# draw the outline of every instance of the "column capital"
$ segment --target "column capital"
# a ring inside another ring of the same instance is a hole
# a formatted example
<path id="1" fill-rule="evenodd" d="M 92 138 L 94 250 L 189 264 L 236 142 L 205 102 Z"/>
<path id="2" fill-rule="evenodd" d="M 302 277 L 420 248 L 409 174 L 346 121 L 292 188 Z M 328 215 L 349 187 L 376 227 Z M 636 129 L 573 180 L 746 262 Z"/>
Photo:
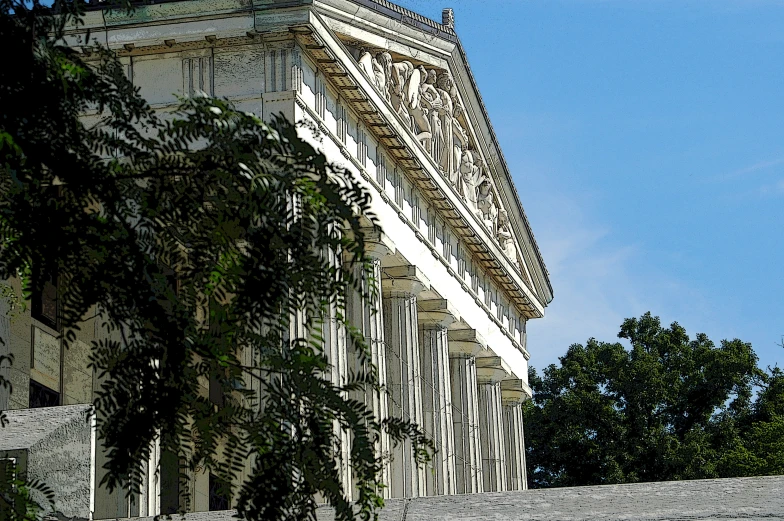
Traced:
<path id="1" fill-rule="evenodd" d="M 478 383 L 494 383 L 499 382 L 507 378 L 512 374 L 510 368 L 502 358 L 497 356 L 489 356 L 485 357 L 476 357 L 477 377 Z"/>
<path id="2" fill-rule="evenodd" d="M 504 404 L 512 404 L 521 403 L 531 398 L 532 398 L 532 392 L 529 386 L 525 382 L 518 378 L 508 378 L 501 381 L 501 386 L 502 400 Z"/>
<path id="3" fill-rule="evenodd" d="M 430 299 L 426 300 L 417 300 L 417 307 L 419 322 L 427 326 L 447 327 L 451 324 L 460 319 L 459 314 L 453 306 L 445 299 Z"/>
<path id="4" fill-rule="evenodd" d="M 416 266 L 410 265 L 398 266 L 382 268 L 382 291 L 385 296 L 390 296 L 398 293 L 413 296 L 415 296 L 431 286 L 429 280 Z"/>
<path id="5" fill-rule="evenodd" d="M 379 260 L 386 256 L 395 252 L 396 250 L 394 243 L 381 229 L 368 227 L 366 228 L 362 228 L 365 242 L 365 251 L 368 256 L 374 259 Z"/>
<path id="6" fill-rule="evenodd" d="M 483 337 L 473 329 L 454 329 L 448 331 L 448 339 L 450 356 L 454 355 L 459 356 L 461 355 L 469 357 L 475 356 L 480 352 L 486 348 L 487 344 Z"/>

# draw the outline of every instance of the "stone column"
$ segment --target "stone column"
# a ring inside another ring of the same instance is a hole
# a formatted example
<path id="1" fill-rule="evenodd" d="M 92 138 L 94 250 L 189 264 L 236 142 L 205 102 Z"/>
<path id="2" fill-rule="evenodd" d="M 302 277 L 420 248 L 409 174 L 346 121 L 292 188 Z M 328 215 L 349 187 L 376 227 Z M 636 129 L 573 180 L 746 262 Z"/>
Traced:
<path id="1" fill-rule="evenodd" d="M 422 425 L 423 421 L 421 387 L 420 354 L 416 297 L 420 292 L 429 287 L 429 280 L 414 266 L 385 267 L 382 271 L 384 333 L 387 350 L 387 384 L 389 391 L 389 407 L 391 415 Z M 425 495 L 425 475 L 423 467 L 416 465 L 412 443 L 406 440 L 395 447 L 392 451 L 390 491 L 390 498 L 417 497 Z"/>
<path id="2" fill-rule="evenodd" d="M 331 302 L 322 326 L 322 333 L 326 357 L 329 364 L 329 380 L 334 386 L 341 387 L 345 385 L 349 372 L 346 333 L 346 329 L 337 316 L 346 310 L 339 309 L 335 302 Z M 339 467 L 341 483 L 348 496 L 352 497 L 353 489 L 351 475 L 351 440 L 349 432 L 342 428 L 336 419 L 333 426 L 336 436 L 340 438 Z M 305 335 L 305 320 L 301 313 L 296 313 L 293 318 L 291 337 L 297 338 Z M 336 266 L 341 262 L 341 258 L 334 258 L 332 252 L 328 252 L 330 259 Z"/>
<path id="3" fill-rule="evenodd" d="M 460 317 L 444 298 L 418 301 L 421 354 L 423 408 L 425 431 L 435 444 L 436 452 L 426 471 L 426 495 L 454 494 L 456 490 L 455 469 L 455 454 L 449 362 L 448 337 L 447 327 Z"/>
<path id="4" fill-rule="evenodd" d="M 358 392 L 353 398 L 363 402 L 373 413 L 374 417 L 379 423 L 389 417 L 388 407 L 386 349 L 384 338 L 384 327 L 382 303 L 382 291 L 381 259 L 394 251 L 394 246 L 384 233 L 369 228 L 365 232 L 365 252 L 373 260 L 372 271 L 368 277 L 363 272 L 361 265 L 354 265 L 354 275 L 361 279 L 363 291 L 367 291 L 373 300 L 369 301 L 362 299 L 360 294 L 353 294 L 347 301 L 347 317 L 351 325 L 359 329 L 370 352 L 370 361 L 376 369 L 380 392 L 368 387 L 364 393 Z M 388 486 L 382 490 L 385 497 L 389 497 L 390 470 L 389 461 L 391 444 L 389 435 L 382 430 L 376 450 L 376 456 L 384 462 L 380 482 Z M 370 368 L 360 362 L 358 354 L 349 349 L 348 355 L 349 363 L 355 371 L 367 372 Z"/>
<path id="5" fill-rule="evenodd" d="M 486 345 L 483 339 L 472 329 L 458 329 L 449 331 L 449 358 L 455 446 L 456 494 L 484 492 L 482 470 L 482 462 L 479 426 L 479 409 L 476 364 L 476 356 Z"/>
<path id="6" fill-rule="evenodd" d="M 528 387 L 521 379 L 512 378 L 501 381 L 501 388 L 503 415 L 505 458 L 506 462 L 507 490 L 527 490 L 527 481 L 524 440 L 522 404 L 531 395 Z"/>
<path id="7" fill-rule="evenodd" d="M 479 393 L 479 412 L 484 492 L 506 491 L 506 473 L 501 390 L 501 380 L 509 376 L 510 372 L 500 357 L 492 356 L 477 358 L 477 377 Z"/>

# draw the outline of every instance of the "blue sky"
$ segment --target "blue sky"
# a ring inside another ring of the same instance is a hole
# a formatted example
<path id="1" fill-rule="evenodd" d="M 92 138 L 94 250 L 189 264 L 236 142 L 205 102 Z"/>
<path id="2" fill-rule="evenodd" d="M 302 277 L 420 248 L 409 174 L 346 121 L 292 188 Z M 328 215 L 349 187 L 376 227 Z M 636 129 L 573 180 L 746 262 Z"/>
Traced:
<path id="1" fill-rule="evenodd" d="M 667 324 L 676 320 L 692 335 L 704 331 L 714 342 L 735 337 L 752 343 L 762 366 L 784 363 L 784 349 L 778 346 L 784 333 L 784 60 L 784 1 L 744 0 L 485 0 L 450 0 L 444 4 L 426 0 L 397 0 L 399 4 L 439 21 L 442 7 L 454 7 L 458 32 L 549 271 L 556 296 L 543 319 L 529 322 L 530 363 L 540 369 L 563 355 L 570 344 L 593 338 L 614 342 L 622 320 L 649 310 Z"/>

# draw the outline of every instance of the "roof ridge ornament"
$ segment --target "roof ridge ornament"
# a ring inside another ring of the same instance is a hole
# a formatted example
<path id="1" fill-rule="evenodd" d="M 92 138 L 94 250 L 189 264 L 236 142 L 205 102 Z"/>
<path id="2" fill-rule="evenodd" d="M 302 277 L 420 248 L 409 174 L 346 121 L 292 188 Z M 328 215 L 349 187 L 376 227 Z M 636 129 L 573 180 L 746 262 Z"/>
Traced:
<path id="1" fill-rule="evenodd" d="M 442 25 L 454 30 L 455 25 L 454 10 L 451 8 L 444 8 L 442 11 Z"/>

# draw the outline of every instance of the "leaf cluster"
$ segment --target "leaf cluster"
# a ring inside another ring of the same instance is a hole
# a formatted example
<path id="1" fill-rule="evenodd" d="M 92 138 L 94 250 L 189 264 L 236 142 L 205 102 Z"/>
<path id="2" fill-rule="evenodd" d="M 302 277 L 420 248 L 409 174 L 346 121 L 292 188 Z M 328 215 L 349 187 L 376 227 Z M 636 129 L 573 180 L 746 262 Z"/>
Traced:
<path id="1" fill-rule="evenodd" d="M 718 347 L 702 333 L 691 339 L 677 322 L 663 328 L 658 318 L 647 313 L 641 317 L 624 320 L 618 337 L 628 340 L 631 347 L 589 339 L 585 345 L 573 344 L 557 365 L 549 365 L 540 377 L 532 367 L 529 376 L 535 398 L 526 405 L 525 416 L 529 445 L 527 453 L 529 480 L 531 487 L 569 486 L 737 476 L 784 471 L 780 464 L 784 453 L 780 444 L 769 458 L 767 452 L 784 416 L 784 396 L 780 370 L 765 373 L 757 365 L 757 358 L 750 344 L 738 340 L 722 341 Z M 744 450 L 748 450 L 770 464 L 744 463 Z"/>
<path id="2" fill-rule="evenodd" d="M 32 492 L 37 492 L 39 496 L 46 500 L 47 504 L 51 506 L 54 501 L 54 494 L 52 490 L 39 480 L 28 481 L 21 473 L 19 468 L 11 459 L 2 459 L 0 463 L 0 521 L 37 521 L 44 509 L 34 497 Z"/>

